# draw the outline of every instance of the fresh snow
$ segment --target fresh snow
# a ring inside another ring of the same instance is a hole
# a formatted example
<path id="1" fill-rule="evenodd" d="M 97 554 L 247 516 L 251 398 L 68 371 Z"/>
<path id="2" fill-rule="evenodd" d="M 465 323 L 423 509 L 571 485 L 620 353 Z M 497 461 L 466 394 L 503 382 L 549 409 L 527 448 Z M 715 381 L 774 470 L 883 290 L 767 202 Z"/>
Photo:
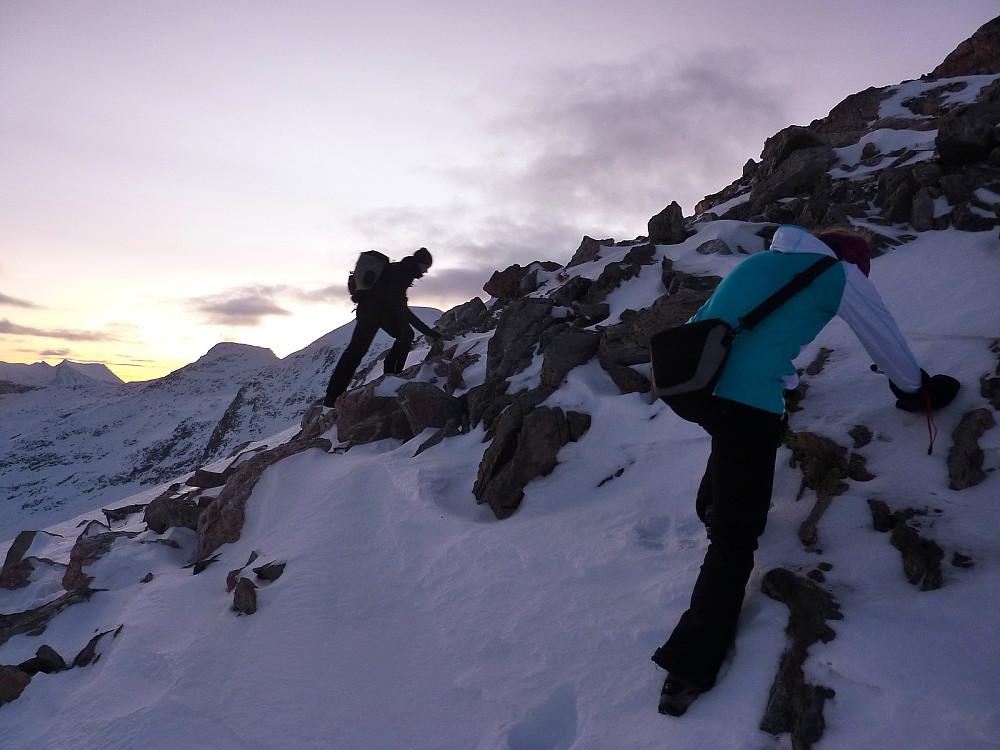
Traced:
<path id="1" fill-rule="evenodd" d="M 760 593 L 760 577 L 775 566 L 806 573 L 827 562 L 826 584 L 844 611 L 832 642 L 811 647 L 806 677 L 837 692 L 825 707 L 826 732 L 818 748 L 1000 748 L 1000 609 L 1000 511 L 996 472 L 971 490 L 949 490 L 946 463 L 951 434 L 963 413 L 988 405 L 979 394 L 979 379 L 998 367 L 991 345 L 1000 333 L 1000 256 L 995 233 L 929 232 L 873 261 L 872 277 L 926 370 L 957 375 L 964 385 L 955 403 L 934 415 L 939 436 L 932 456 L 924 416 L 896 410 L 886 384 L 844 324 L 834 321 L 797 361 L 804 367 L 822 347 L 833 350 L 822 374 L 803 377 L 809 388 L 803 410 L 792 415 L 792 429 L 819 432 L 850 448 L 849 430 L 862 423 L 875 433 L 872 443 L 857 450 L 877 477 L 836 498 L 819 526 L 821 553 L 805 551 L 795 533 L 814 503 L 810 492 L 798 500 L 800 476 L 786 448 L 779 451 L 773 507 L 761 544 L 735 648 L 715 687 L 678 720 L 656 713 L 663 673 L 649 659 L 684 611 L 707 541 L 692 504 L 710 444 L 703 432 L 640 394 L 622 395 L 595 361 L 577 368 L 547 403 L 592 414 L 590 432 L 562 450 L 554 473 L 529 484 L 520 511 L 499 523 L 471 492 L 485 444 L 482 427 L 414 455 L 429 434 L 331 452 L 305 451 L 266 470 L 251 498 L 241 540 L 220 549 L 220 560 L 193 577 L 194 533 L 176 529 L 166 533 L 181 549 L 160 545 L 136 516 L 113 527 L 141 532 L 87 569 L 100 593 L 58 615 L 40 636 L 17 636 L 0 648 L 0 663 L 19 664 L 45 642 L 70 659 L 95 633 L 122 630 L 101 640 L 95 665 L 34 678 L 20 699 L 0 708 L 2 748 L 332 748 L 349 749 L 592 750 L 660 748 L 788 749 L 789 736 L 774 737 L 757 729 L 786 636 L 787 608 Z M 888 535 L 873 531 L 867 499 L 924 510 L 920 530 L 945 548 L 944 588 L 924 593 L 908 583 Z M 701 256 L 694 249 L 715 236 L 751 252 L 763 249 L 753 225 L 713 221 L 681 245 L 657 248 L 682 270 L 725 275 L 743 256 Z M 225 585 L 226 572 L 244 565 L 254 550 L 263 562 L 286 561 L 285 575 L 258 590 L 259 609 L 253 616 L 235 616 Z M 609 297 L 613 315 L 646 306 L 662 292 L 658 261 Z M 64 561 L 83 520 L 104 518 L 97 510 L 50 527 L 29 552 Z M 28 590 L 0 594 L 0 612 L 15 612 L 59 593 L 58 573 L 42 569 Z M 1000 466 L 1000 428 L 981 439 L 988 471 Z M 592 277 L 628 248 L 604 248 L 602 259 L 572 270 Z M 471 334 L 458 344 L 484 354 L 489 334 Z M 975 561 L 969 570 L 948 565 L 956 551 Z M 517 388 L 532 386 L 536 365 L 517 377 Z M 465 373 L 470 386 L 483 380 L 482 365 Z M 296 432 L 291 425 L 266 443 L 277 444 Z M 119 504 L 149 501 L 154 488 Z"/>

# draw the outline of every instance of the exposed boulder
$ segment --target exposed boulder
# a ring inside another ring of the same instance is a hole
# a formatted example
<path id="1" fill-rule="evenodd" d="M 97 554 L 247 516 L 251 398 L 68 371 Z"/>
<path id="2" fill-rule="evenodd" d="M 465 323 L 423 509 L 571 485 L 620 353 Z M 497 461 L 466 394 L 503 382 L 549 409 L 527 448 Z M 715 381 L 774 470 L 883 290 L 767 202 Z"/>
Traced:
<path id="1" fill-rule="evenodd" d="M 985 432 L 997 424 L 991 409 L 980 408 L 965 414 L 952 434 L 953 444 L 948 455 L 949 487 L 954 490 L 962 490 L 979 484 L 987 478 L 987 474 L 983 471 L 984 453 L 978 442 Z"/>
<path id="2" fill-rule="evenodd" d="M 257 610 L 257 597 L 256 593 L 257 587 L 251 580 L 245 577 L 240 577 L 234 589 L 233 610 L 241 615 L 249 615 L 254 614 Z"/>
<path id="3" fill-rule="evenodd" d="M 17 699 L 31 681 L 31 676 L 18 667 L 10 665 L 0 665 L 0 706 Z"/>
<path id="4" fill-rule="evenodd" d="M 565 413 L 559 408 L 539 407 L 527 412 L 515 404 L 506 408 L 497 419 L 492 442 L 484 453 L 473 490 L 478 504 L 488 504 L 498 519 L 505 519 L 517 510 L 523 498 L 525 486 L 533 479 L 550 473 L 556 467 L 558 451 L 568 442 L 578 440 L 589 428 L 590 416 L 573 412 Z"/>
<path id="5" fill-rule="evenodd" d="M 575 252 L 571 260 L 566 266 L 567 269 L 571 267 L 596 260 L 600 257 L 600 251 L 602 247 L 614 245 L 614 239 L 606 239 L 600 240 L 592 238 L 588 236 L 584 236 L 579 247 Z"/>
<path id="6" fill-rule="evenodd" d="M 411 433 L 417 435 L 427 428 L 442 428 L 451 420 L 461 421 L 463 414 L 463 404 L 461 400 L 447 394 L 437 386 L 427 382 L 412 382 L 401 385 L 397 391 L 399 405 L 408 422 Z"/>
<path id="7" fill-rule="evenodd" d="M 648 238 L 650 243 L 654 245 L 669 245 L 683 243 L 688 236 L 688 232 L 684 220 L 682 208 L 677 202 L 673 201 L 659 213 L 650 218 L 647 224 Z"/>
<path id="8" fill-rule="evenodd" d="M 65 670 L 67 667 L 66 663 L 62 656 L 51 647 L 47 645 L 43 645 L 36 650 L 35 656 L 18 665 L 21 670 L 32 676 L 40 672 L 46 674 L 50 674 Z"/>
<path id="9" fill-rule="evenodd" d="M 509 299 L 526 296 L 537 290 L 538 286 L 537 275 L 539 271 L 554 271 L 562 267 L 558 264 L 553 262 L 534 262 L 525 267 L 515 263 L 502 271 L 496 271 L 487 282 L 483 288 L 486 293 L 498 299 Z"/>
<path id="10" fill-rule="evenodd" d="M 446 337 L 455 336 L 472 331 L 487 330 L 490 319 L 490 312 L 480 297 L 475 297 L 467 302 L 457 306 L 446 312 L 439 318 L 436 324 L 437 329 Z"/>
<path id="11" fill-rule="evenodd" d="M 766 172 L 766 177 L 755 185 L 747 211 L 751 215 L 763 212 L 768 205 L 780 199 L 793 197 L 800 194 L 810 194 L 829 179 L 827 172 L 837 158 L 832 148 L 824 144 L 816 146 L 794 149 L 777 163 L 772 170 Z"/>
<path id="12" fill-rule="evenodd" d="M 201 490 L 197 489 L 179 492 L 176 484 L 155 498 L 145 507 L 143 519 L 149 529 L 158 534 L 164 534 L 170 527 L 187 528 L 196 531 L 199 517 L 203 510 L 196 499 Z"/>
<path id="13" fill-rule="evenodd" d="M 410 440 L 414 434 L 397 398 L 393 396 L 379 396 L 375 394 L 377 383 L 371 383 L 361 388 L 344 393 L 337 399 L 335 415 L 338 439 L 355 444 L 363 444 L 385 439 Z"/>

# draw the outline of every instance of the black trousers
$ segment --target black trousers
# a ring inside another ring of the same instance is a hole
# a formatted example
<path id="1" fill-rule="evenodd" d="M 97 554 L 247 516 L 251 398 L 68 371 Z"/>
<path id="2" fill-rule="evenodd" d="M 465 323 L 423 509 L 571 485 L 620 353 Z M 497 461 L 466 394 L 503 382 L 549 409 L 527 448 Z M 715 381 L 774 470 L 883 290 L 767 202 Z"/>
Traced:
<path id="1" fill-rule="evenodd" d="M 350 341 L 338 361 L 329 381 L 324 402 L 328 406 L 332 406 L 338 396 L 347 390 L 349 384 L 379 329 L 383 330 L 395 339 L 384 361 L 384 373 L 389 374 L 401 373 L 414 339 L 414 332 L 408 322 L 391 316 L 381 315 L 376 311 L 366 311 L 359 307 L 354 331 Z"/>
<path id="2" fill-rule="evenodd" d="M 696 511 L 707 527 L 709 545 L 691 596 L 690 604 L 667 641 L 653 656 L 653 661 L 674 675 L 705 689 L 711 687 L 734 639 L 747 583 L 752 570 L 759 537 L 764 531 L 772 493 L 776 452 L 782 428 L 781 415 L 712 396 L 694 399 L 675 410 L 684 418 L 698 423 L 712 436 L 711 453 L 697 494 Z"/>

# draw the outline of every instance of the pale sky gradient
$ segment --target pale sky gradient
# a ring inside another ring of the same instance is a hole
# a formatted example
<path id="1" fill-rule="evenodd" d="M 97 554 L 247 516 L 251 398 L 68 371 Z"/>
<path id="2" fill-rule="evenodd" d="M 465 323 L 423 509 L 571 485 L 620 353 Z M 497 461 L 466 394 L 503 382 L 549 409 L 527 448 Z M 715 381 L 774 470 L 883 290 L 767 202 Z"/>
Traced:
<path id="1" fill-rule="evenodd" d="M 447 308 L 477 295 L 493 270 L 538 259 L 567 261 L 583 236 L 630 238 L 646 233 L 646 220 L 675 199 L 690 215 L 697 200 L 730 184 L 776 130 L 820 118 L 851 92 L 920 77 L 1000 10 L 997 0 L 902 1 L 790 0 L 677 2 L 673 0 L 518 0 L 489 6 L 464 0 L 240 0 L 0 0 L 0 362 L 102 361 L 125 380 L 148 379 L 182 366 L 224 339 L 267 347 L 284 357 L 352 318 L 343 282 L 359 250 L 376 246 L 398 259 L 424 244 L 435 254 L 435 267 L 411 290 L 410 303 Z"/>

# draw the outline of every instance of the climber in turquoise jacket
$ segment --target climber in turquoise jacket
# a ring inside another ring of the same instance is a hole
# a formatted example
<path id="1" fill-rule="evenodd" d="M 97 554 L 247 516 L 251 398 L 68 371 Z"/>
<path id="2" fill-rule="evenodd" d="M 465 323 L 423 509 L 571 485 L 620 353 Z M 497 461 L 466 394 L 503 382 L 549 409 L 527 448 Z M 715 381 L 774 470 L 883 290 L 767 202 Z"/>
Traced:
<path id="1" fill-rule="evenodd" d="M 739 319 L 822 256 L 834 256 L 840 260 L 751 330 L 744 329 L 737 336 L 713 394 L 702 394 L 673 407 L 681 417 L 699 423 L 712 436 L 711 453 L 697 494 L 696 509 L 707 530 L 710 543 L 687 610 L 664 645 L 651 658 L 668 672 L 660 698 L 659 712 L 680 716 L 698 695 L 712 687 L 734 637 L 759 535 L 763 533 L 772 493 L 776 453 L 783 429 L 784 391 L 794 387 L 798 379 L 793 361 L 835 315 L 847 322 L 881 372 L 887 375 L 899 409 L 932 411 L 952 401 L 960 384 L 946 375 L 928 376 L 921 368 L 870 279 L 870 248 L 863 235 L 841 228 L 814 235 L 802 227 L 786 225 L 776 231 L 769 252 L 755 253 L 730 272 L 691 321 L 719 317 L 737 328 Z"/>

